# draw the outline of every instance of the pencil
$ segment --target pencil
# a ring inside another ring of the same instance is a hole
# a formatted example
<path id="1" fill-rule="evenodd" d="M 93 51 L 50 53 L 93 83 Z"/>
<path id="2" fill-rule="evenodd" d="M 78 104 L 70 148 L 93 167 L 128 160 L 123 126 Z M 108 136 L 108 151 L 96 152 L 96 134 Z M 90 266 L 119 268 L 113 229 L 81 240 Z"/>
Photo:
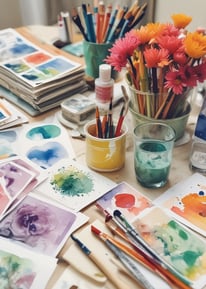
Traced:
<path id="1" fill-rule="evenodd" d="M 120 24 L 125 12 L 123 8 L 120 8 L 117 13 L 114 23 L 111 30 L 110 31 L 109 35 L 107 39 L 107 43 L 114 42 L 118 29 L 118 26 L 120 26 Z"/>
<path id="2" fill-rule="evenodd" d="M 90 41 L 95 43 L 96 42 L 96 38 L 94 24 L 94 20 L 91 8 L 89 4 L 88 3 L 87 10 L 87 33 L 89 36 Z"/>
<path id="3" fill-rule="evenodd" d="M 96 42 L 98 43 L 102 43 L 102 35 L 101 33 L 103 25 L 105 13 L 105 6 L 103 1 L 101 1 L 98 6 L 97 22 L 96 29 Z"/>
<path id="4" fill-rule="evenodd" d="M 83 26 L 80 18 L 78 13 L 77 12 L 76 8 L 72 8 L 72 9 L 71 13 L 73 22 L 74 22 L 80 31 L 86 41 L 89 41 L 88 37 Z"/>
<path id="5" fill-rule="evenodd" d="M 109 21 L 107 33 L 105 36 L 104 42 L 106 43 L 110 34 L 110 32 L 114 24 L 116 17 L 117 14 L 119 10 L 120 6 L 118 4 L 116 8 L 111 14 L 110 21 Z"/>
<path id="6" fill-rule="evenodd" d="M 105 42 L 106 37 L 109 26 L 109 23 L 111 15 L 112 10 L 112 6 L 113 5 L 109 4 L 106 9 L 106 13 L 105 13 L 103 25 L 102 30 L 102 34 L 101 36 L 102 42 Z"/>

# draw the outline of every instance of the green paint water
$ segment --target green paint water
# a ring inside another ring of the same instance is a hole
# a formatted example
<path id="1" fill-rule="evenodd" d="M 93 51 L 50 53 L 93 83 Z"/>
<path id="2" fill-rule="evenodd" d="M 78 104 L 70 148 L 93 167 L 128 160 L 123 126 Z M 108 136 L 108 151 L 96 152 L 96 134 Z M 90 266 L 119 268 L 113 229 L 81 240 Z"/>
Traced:
<path id="1" fill-rule="evenodd" d="M 141 144 L 135 148 L 134 163 L 135 171 L 137 180 L 143 185 L 147 187 L 159 187 L 166 183 L 168 176 L 170 167 L 171 159 L 171 155 L 170 150 L 168 153 L 167 147 L 163 144 L 159 142 L 152 142 L 148 141 Z"/>
<path id="2" fill-rule="evenodd" d="M 94 186 L 93 182 L 90 176 L 82 171 L 81 171 L 74 167 L 69 167 L 67 168 L 61 168 L 53 177 L 51 184 L 52 185 L 54 190 L 64 196 L 68 196 L 72 197 L 77 196 L 82 196 L 88 194 L 93 190 Z"/>

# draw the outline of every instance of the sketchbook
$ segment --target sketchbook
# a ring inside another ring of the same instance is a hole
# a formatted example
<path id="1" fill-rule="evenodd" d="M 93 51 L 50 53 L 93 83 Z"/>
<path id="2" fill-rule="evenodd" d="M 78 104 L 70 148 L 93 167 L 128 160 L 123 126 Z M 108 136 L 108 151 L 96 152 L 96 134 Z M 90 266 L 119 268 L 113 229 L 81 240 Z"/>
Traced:
<path id="1" fill-rule="evenodd" d="M 22 36 L 12 28 L 8 28 L 0 31 L 0 46 L 1 50 L 0 55 L 0 85 L 9 90 L 15 95 L 27 102 L 36 109 L 41 111 L 45 111 L 54 107 L 59 105 L 59 101 L 77 92 L 87 88 L 84 78 L 84 67 L 79 63 L 73 61 L 63 56 L 57 55 L 53 55 L 35 45 Z"/>

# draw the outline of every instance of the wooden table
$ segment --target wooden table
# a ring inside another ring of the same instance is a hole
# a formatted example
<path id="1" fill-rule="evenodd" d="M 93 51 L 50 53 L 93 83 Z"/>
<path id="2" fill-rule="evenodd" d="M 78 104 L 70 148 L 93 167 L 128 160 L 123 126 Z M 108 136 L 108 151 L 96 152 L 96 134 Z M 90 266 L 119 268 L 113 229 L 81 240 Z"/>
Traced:
<path id="1" fill-rule="evenodd" d="M 192 172 L 189 168 L 189 159 L 191 144 L 191 140 L 184 145 L 176 146 L 174 149 L 171 169 L 168 183 L 163 188 L 157 189 L 148 189 L 144 188 L 136 181 L 135 174 L 133 166 L 133 140 L 132 135 L 133 125 L 130 113 L 129 112 L 125 121 L 129 128 L 129 132 L 127 136 L 127 144 L 126 159 L 125 166 L 120 170 L 115 172 L 105 173 L 101 173 L 105 176 L 117 183 L 125 181 L 131 185 L 135 188 L 143 193 L 148 197 L 153 200 L 161 194 L 167 189 L 172 186 L 190 176 Z M 83 63 L 84 59 L 73 56 L 50 45 L 43 43 L 36 39 L 31 35 L 26 27 L 21 27 L 16 30 L 28 39 L 37 44 L 44 49 L 46 49 L 50 52 L 56 54 L 60 54 L 70 58 L 75 61 L 79 61 Z M 77 157 L 77 161 L 82 164 L 86 165 L 85 160 L 85 143 L 84 139 L 76 139 L 72 138 L 71 140 Z M 197 105 L 193 105 L 192 111 L 189 119 L 186 131 L 189 135 L 191 137 L 193 133 L 195 126 L 196 119 L 199 112 L 200 107 Z M 94 208 L 92 204 L 83 210 L 84 213 L 90 217 L 89 222 L 90 223 L 99 218 L 99 215 Z M 54 275 L 51 279 L 46 289 L 51 289 L 54 282 L 66 265 L 63 263 L 58 264 L 58 265 Z M 51 111 L 45 113 L 37 117 L 33 118 L 31 117 L 29 118 L 31 122 L 42 121 L 58 111 L 58 108 Z M 70 244 L 70 240 L 69 239 L 65 246 L 66 249 Z M 132 288 L 139 288 L 136 282 Z M 68 128 L 68 134 L 71 135 L 71 132 Z M 112 286 L 107 288 L 113 288 Z"/>

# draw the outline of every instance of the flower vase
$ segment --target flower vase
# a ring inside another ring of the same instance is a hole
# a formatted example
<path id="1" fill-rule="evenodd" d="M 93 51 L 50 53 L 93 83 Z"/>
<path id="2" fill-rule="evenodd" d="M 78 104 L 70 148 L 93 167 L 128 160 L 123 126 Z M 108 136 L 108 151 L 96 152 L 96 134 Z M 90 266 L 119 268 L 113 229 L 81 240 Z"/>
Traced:
<path id="1" fill-rule="evenodd" d="M 178 103 L 178 104 L 175 108 L 175 116 L 168 116 L 165 118 L 161 118 L 161 115 L 158 110 L 157 106 L 157 102 L 161 95 L 158 94 L 142 92 L 135 89 L 128 84 L 130 93 L 129 110 L 132 116 L 133 123 L 135 128 L 139 124 L 145 122 L 153 122 L 154 120 L 171 126 L 175 131 L 176 135 L 175 139 L 177 140 L 183 137 L 191 110 L 191 106 L 189 100 L 191 94 L 191 90 L 186 93 L 182 99 L 182 103 Z M 160 97 L 166 97 L 165 95 Z M 168 113 L 169 115 L 169 110 Z"/>

